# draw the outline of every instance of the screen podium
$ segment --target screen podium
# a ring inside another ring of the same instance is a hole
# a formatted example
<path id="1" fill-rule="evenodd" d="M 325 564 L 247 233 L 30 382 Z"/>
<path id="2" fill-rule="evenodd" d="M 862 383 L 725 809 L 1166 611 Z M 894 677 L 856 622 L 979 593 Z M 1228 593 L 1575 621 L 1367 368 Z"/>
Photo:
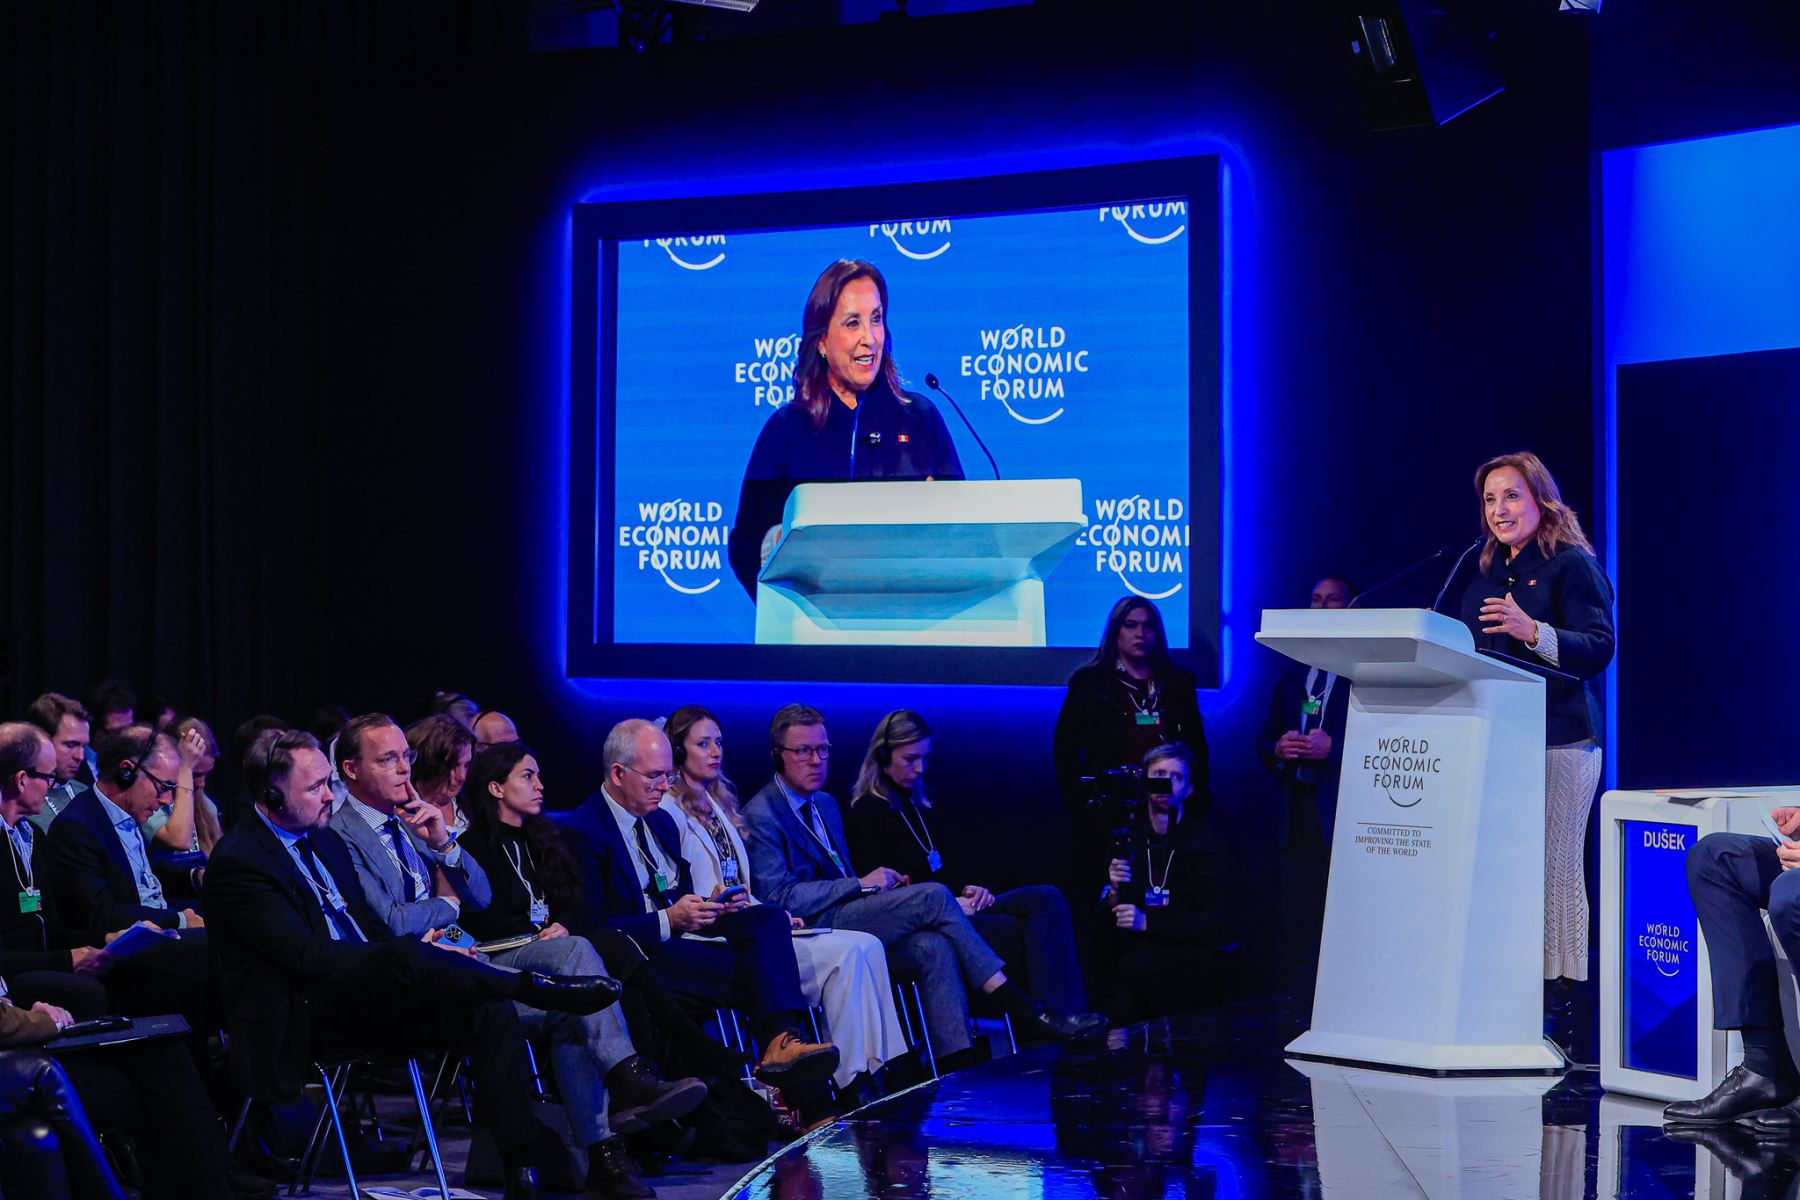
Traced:
<path id="1" fill-rule="evenodd" d="M 1435 612 L 1411 609 L 1327 610 L 1265 610 L 1257 641 L 1286 656 L 1337 674 L 1351 683 L 1329 884 L 1311 1028 L 1287 1047 L 1294 1054 L 1434 1072 L 1535 1072 L 1561 1069 L 1562 1055 L 1542 1037 L 1545 695 L 1543 681 L 1523 669 L 1479 655 L 1465 625 Z"/>
<path id="2" fill-rule="evenodd" d="M 1043 582 L 1087 526 L 1079 479 L 986 481 L 869 481 L 801 484 L 785 505 L 781 539 L 757 578 L 756 643 L 1043 647 L 1046 643 Z"/>

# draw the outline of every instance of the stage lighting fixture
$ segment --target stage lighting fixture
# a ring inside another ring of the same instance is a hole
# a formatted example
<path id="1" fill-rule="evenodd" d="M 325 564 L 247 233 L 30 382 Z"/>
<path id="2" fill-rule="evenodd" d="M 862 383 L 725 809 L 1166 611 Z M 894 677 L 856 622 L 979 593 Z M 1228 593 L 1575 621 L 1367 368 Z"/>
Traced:
<path id="1" fill-rule="evenodd" d="M 1477 7 L 1438 0 L 1349 0 L 1342 9 L 1353 55 L 1357 59 L 1367 122 L 1376 131 L 1442 125 L 1505 89 L 1493 60 L 1492 29 L 1482 23 Z"/>

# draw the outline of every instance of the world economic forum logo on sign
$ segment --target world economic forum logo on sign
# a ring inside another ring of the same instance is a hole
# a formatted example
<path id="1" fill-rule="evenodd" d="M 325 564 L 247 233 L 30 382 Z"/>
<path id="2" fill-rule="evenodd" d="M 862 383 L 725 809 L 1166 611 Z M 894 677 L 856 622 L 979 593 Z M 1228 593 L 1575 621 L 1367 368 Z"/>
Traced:
<path id="1" fill-rule="evenodd" d="M 1162 245 L 1174 241 L 1186 230 L 1187 205 L 1184 201 L 1173 200 L 1139 204 L 1102 206 L 1099 210 L 1099 220 L 1104 223 L 1109 221 L 1121 228 L 1135 241 L 1145 245 Z"/>
<path id="2" fill-rule="evenodd" d="M 950 249 L 951 220 L 935 219 L 871 224 L 868 228 L 870 238 L 885 236 L 902 256 L 918 261 L 929 261 L 937 258 Z"/>
<path id="3" fill-rule="evenodd" d="M 643 240 L 643 246 L 647 248 L 653 244 L 662 249 L 673 263 L 682 268 L 693 271 L 709 270 L 719 265 L 726 257 L 725 244 L 727 239 L 721 234 L 687 237 L 669 237 Z"/>
<path id="4" fill-rule="evenodd" d="M 1428 781 L 1441 777 L 1443 758 L 1432 753 L 1431 742 L 1426 738 L 1389 736 L 1377 738 L 1375 753 L 1363 755 L 1363 767 L 1373 788 L 1383 794 L 1393 805 L 1403 808 L 1415 807 L 1424 800 Z"/>
<path id="5" fill-rule="evenodd" d="M 1643 961 L 1665 978 L 1675 978 L 1680 975 L 1690 954 L 1691 931 L 1684 929 L 1679 920 L 1663 919 L 1641 919 L 1637 928 L 1635 949 Z M 1642 851 L 1672 854 L 1684 860 L 1688 847 L 1689 829 L 1664 826 L 1643 828 L 1640 832 Z"/>

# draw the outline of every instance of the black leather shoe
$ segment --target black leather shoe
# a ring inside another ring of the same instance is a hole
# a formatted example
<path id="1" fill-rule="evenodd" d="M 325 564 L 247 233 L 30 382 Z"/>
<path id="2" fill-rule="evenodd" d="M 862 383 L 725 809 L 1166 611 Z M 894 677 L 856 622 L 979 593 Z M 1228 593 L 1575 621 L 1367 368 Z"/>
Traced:
<path id="1" fill-rule="evenodd" d="M 1031 1022 L 1040 1036 L 1061 1040 L 1076 1038 L 1105 1030 L 1109 1025 L 1108 1017 L 1098 1013 L 1060 1014 L 1045 1010 L 1038 1013 Z"/>
<path id="2" fill-rule="evenodd" d="M 1741 1122 L 1759 1139 L 1774 1141 L 1800 1141 L 1800 1100 L 1786 1105 L 1755 1112 Z"/>
<path id="3" fill-rule="evenodd" d="M 532 972 L 522 972 L 520 988 L 513 999 L 528 1006 L 544 1010 L 586 1015 L 605 1009 L 618 1001 L 622 993 L 622 985 L 616 980 L 603 976 L 550 976 Z"/>
<path id="4" fill-rule="evenodd" d="M 529 1167 L 516 1167 L 504 1170 L 504 1181 L 503 1200 L 542 1200 L 542 1193 L 536 1169 Z"/>
<path id="5" fill-rule="evenodd" d="M 708 1093 L 707 1085 L 701 1079 L 690 1077 L 668 1082 L 648 1058 L 640 1053 L 618 1063 L 607 1075 L 604 1083 L 612 1109 L 609 1115 L 609 1126 L 614 1134 L 637 1133 L 650 1125 L 683 1117 L 704 1101 Z"/>
<path id="6" fill-rule="evenodd" d="M 585 1200 L 654 1200 L 656 1194 L 626 1150 L 623 1137 L 615 1135 L 599 1143 L 590 1150 L 588 1174 L 583 1196 Z"/>
<path id="7" fill-rule="evenodd" d="M 1664 1122 L 1669 1124 L 1718 1125 L 1734 1122 L 1753 1113 L 1784 1106 L 1795 1099 L 1795 1089 L 1754 1073 L 1740 1065 L 1732 1069 L 1711 1093 L 1697 1100 L 1670 1103 L 1663 1111 Z"/>

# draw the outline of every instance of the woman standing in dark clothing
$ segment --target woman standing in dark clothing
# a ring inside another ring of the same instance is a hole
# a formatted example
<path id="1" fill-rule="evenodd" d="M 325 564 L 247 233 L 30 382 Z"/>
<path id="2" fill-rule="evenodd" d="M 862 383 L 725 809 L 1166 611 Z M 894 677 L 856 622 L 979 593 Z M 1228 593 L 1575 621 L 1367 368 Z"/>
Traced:
<path id="1" fill-rule="evenodd" d="M 794 376 L 795 399 L 774 411 L 759 435 L 746 467 L 728 544 L 733 572 L 754 599 L 758 574 L 778 540 L 786 501 L 800 483 L 875 479 L 914 480 L 964 478 L 959 456 L 943 418 L 925 396 L 904 390 L 892 353 L 887 323 L 888 293 L 884 277 L 873 264 L 860 260 L 839 260 L 826 269 L 814 284 L 805 305 Z"/>
<path id="2" fill-rule="evenodd" d="M 1227 926 L 1221 866 L 1216 846 L 1201 817 L 1187 810 L 1192 788 L 1188 771 L 1192 760 L 1187 748 L 1178 743 L 1152 749 L 1143 761 L 1147 776 L 1169 780 L 1169 792 L 1148 795 L 1144 816 L 1133 824 L 1126 857 L 1111 859 L 1101 905 L 1111 916 L 1111 992 L 1104 1011 L 1118 1023 L 1175 1013 L 1217 1002 L 1229 994 L 1224 948 Z"/>
<path id="3" fill-rule="evenodd" d="M 931 730 L 919 713 L 896 709 L 878 724 L 863 762 L 846 824 L 853 864 L 860 874 L 886 865 L 906 876 L 911 884 L 934 882 L 948 885 L 973 927 L 1033 994 L 1056 1011 L 1077 1012 L 1086 1010 L 1086 997 L 1068 903 L 1056 887 L 1033 884 L 997 894 L 950 869 L 929 828 L 927 814 L 932 806 L 922 782 L 931 749 Z"/>
<path id="4" fill-rule="evenodd" d="M 1070 680 L 1055 726 L 1053 749 L 1058 782 L 1066 800 L 1076 804 L 1079 779 L 1107 770 L 1140 763 L 1151 748 L 1181 740 L 1193 753 L 1193 788 L 1201 808 L 1207 796 L 1207 751 L 1194 678 L 1170 659 L 1161 614 L 1153 602 L 1133 594 L 1119 600 L 1109 614 L 1095 659 L 1076 670 Z"/>
<path id="5" fill-rule="evenodd" d="M 1614 657 L 1613 592 L 1572 509 L 1563 503 L 1554 479 L 1535 454 L 1515 452 L 1485 462 L 1474 476 L 1487 538 L 1479 559 L 1480 574 L 1463 593 L 1460 615 L 1481 647 L 1547 665 L 1576 678 L 1546 680 L 1545 980 L 1583 981 L 1588 977 L 1588 907 L 1582 862 L 1588 818 L 1600 776 L 1602 752 L 1597 739 L 1598 679 Z"/>

